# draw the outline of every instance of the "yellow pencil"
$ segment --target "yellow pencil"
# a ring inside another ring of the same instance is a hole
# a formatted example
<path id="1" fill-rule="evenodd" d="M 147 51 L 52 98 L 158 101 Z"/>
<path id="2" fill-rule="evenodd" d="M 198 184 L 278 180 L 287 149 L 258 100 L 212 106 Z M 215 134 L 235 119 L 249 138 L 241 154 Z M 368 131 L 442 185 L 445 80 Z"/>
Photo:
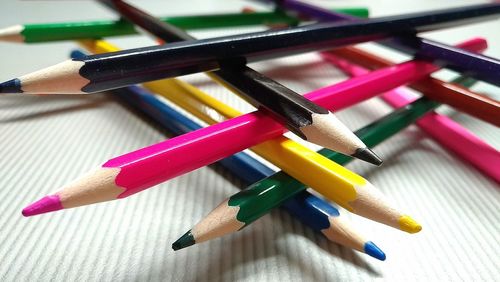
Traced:
<path id="1" fill-rule="evenodd" d="M 362 216 L 410 233 L 415 233 L 421 230 L 421 226 L 409 216 L 402 213 L 388 203 L 377 189 L 370 183 L 362 177 L 315 152 L 285 137 L 282 136 L 250 148 L 262 157 L 276 165 L 293 177 L 299 180 L 348 210 Z M 145 83 L 146 88 L 167 98 L 207 123 L 212 124 L 219 122 L 221 117 L 232 118 L 242 114 L 238 111 L 208 95 L 195 87 L 176 79 L 169 79 Z M 98 53 L 118 51 L 118 48 L 104 41 L 81 41 L 81 44 L 94 53 Z M 213 115 L 213 110 L 217 111 L 221 116 Z"/>

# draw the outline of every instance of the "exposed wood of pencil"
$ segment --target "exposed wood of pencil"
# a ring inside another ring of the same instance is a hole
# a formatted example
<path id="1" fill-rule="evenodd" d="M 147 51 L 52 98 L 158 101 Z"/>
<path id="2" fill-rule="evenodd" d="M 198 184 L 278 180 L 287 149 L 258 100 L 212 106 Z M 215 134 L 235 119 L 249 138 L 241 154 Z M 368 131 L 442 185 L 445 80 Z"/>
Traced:
<path id="1" fill-rule="evenodd" d="M 21 33 L 24 28 L 22 25 L 14 25 L 0 30 L 0 40 L 3 41 L 11 42 L 15 42 L 19 43 L 24 41 L 24 37 Z"/>
<path id="2" fill-rule="evenodd" d="M 173 250 L 178 250 L 192 245 L 197 244 L 220 237 L 227 234 L 234 233 L 247 225 L 238 219 L 238 214 L 241 208 L 237 206 L 232 206 L 225 200 L 192 228 L 172 244 Z M 376 245 L 371 242 L 366 240 L 341 217 L 339 215 L 335 216 L 325 216 L 330 226 L 322 231 L 326 237 L 343 245 L 368 254 L 380 260 L 385 260 L 385 255 Z"/>

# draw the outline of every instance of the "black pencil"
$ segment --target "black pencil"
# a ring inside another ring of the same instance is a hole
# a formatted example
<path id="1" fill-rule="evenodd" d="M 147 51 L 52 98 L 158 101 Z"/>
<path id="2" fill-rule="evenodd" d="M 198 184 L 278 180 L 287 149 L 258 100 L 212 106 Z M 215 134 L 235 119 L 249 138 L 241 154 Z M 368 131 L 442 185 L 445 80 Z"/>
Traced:
<path id="1" fill-rule="evenodd" d="M 375 154 L 353 133 L 328 110 L 310 101 L 299 94 L 243 64 L 233 62 L 210 74 L 213 78 L 234 91 L 258 108 L 264 108 L 284 122 L 290 130 L 302 138 L 316 144 L 350 156 L 378 165 L 382 163 L 381 159 Z M 100 2 L 119 13 L 122 17 L 139 26 L 150 33 L 167 42 L 175 42 L 195 39 L 184 31 L 170 24 L 164 22 L 131 5 L 119 0 L 100 0 Z"/>
<path id="2" fill-rule="evenodd" d="M 360 22 L 322 23 L 285 29 L 198 40 L 193 40 L 157 46 L 139 48 L 106 54 L 88 56 L 84 58 L 71 60 L 0 84 L 0 93 L 90 93 L 158 79 L 205 71 L 219 70 L 221 63 L 231 61 L 243 61 L 250 62 L 316 50 L 323 50 L 367 41 L 383 39 L 397 34 L 427 31 L 497 18 L 500 11 L 500 4 L 481 4 L 449 9 L 372 19 Z"/>

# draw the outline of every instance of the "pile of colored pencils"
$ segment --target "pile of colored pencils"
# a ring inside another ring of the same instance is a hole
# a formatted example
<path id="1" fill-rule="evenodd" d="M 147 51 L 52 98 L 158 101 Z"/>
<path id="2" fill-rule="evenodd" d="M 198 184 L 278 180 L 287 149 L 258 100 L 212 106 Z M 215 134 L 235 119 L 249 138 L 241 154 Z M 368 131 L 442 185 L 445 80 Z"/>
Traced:
<path id="1" fill-rule="evenodd" d="M 500 102 L 468 89 L 478 80 L 500 87 L 500 60 L 480 54 L 487 46 L 486 39 L 474 38 L 453 46 L 418 37 L 416 33 L 498 18 L 500 14 L 500 4 L 486 4 L 378 18 L 368 18 L 368 10 L 363 8 L 325 9 L 293 0 L 276 1 L 274 12 L 255 12 L 249 9 L 243 13 L 157 18 L 121 0 L 99 0 L 98 2 L 116 13 L 121 20 L 21 25 L 0 29 L 0 41 L 32 43 L 75 39 L 88 51 L 73 50 L 71 60 L 0 83 L 0 93 L 43 94 L 89 94 L 109 90 L 121 100 L 143 112 L 177 137 L 113 158 L 74 182 L 24 208 L 23 215 L 30 216 L 127 197 L 163 182 L 217 161 L 249 186 L 226 200 L 171 245 L 176 250 L 237 231 L 280 206 L 302 222 L 332 241 L 365 253 L 380 260 L 385 260 L 385 253 L 341 217 L 333 202 L 353 213 L 409 233 L 418 233 L 422 228 L 418 222 L 387 200 L 376 187 L 361 176 L 343 166 L 354 158 L 379 166 L 383 162 L 371 149 L 414 123 L 445 147 L 489 177 L 500 183 L 500 155 L 498 151 L 452 120 L 433 111 L 443 104 L 500 127 Z M 322 58 L 353 78 L 307 93 L 298 93 L 249 67 L 248 63 L 319 50 Z M 396 110 L 354 132 L 331 112 L 346 108 L 378 95 Z M 175 76 L 204 72 L 212 79 L 241 97 L 258 110 L 244 115 Z M 266 24 L 271 30 L 198 40 L 185 30 Z M 137 34 L 137 27 L 157 39 L 160 45 L 122 50 L 101 38 Z M 414 59 L 397 64 L 350 45 L 370 41 L 412 55 Z M 430 78 L 430 74 L 442 68 L 448 68 L 463 74 L 450 82 Z M 300 138 L 325 148 L 316 152 L 283 136 L 289 130 Z M 165 98 L 209 125 L 204 127 L 163 102 Z M 242 151 L 248 148 L 281 169 L 278 173 Z M 407 85 L 423 94 L 419 98 L 399 86 Z M 308 192 L 309 186 L 323 197 Z"/>

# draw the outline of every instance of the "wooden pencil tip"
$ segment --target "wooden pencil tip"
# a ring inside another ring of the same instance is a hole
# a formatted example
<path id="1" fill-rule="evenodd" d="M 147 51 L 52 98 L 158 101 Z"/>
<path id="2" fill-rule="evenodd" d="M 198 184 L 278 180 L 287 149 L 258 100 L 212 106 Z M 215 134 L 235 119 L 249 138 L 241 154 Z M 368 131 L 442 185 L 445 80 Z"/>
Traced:
<path id="1" fill-rule="evenodd" d="M 50 196 L 46 196 L 39 200 L 31 204 L 22 210 L 22 212 L 23 216 L 27 217 L 36 215 L 55 211 L 63 209 L 60 199 L 58 195 L 48 195 Z"/>
<path id="2" fill-rule="evenodd" d="M 299 130 L 306 136 L 306 140 L 331 150 L 363 160 L 376 165 L 380 165 L 383 161 L 374 153 L 345 125 L 332 113 L 328 112 L 327 114 L 317 114 L 315 113 L 311 115 L 312 120 L 312 124 L 303 127 Z"/>
<path id="3" fill-rule="evenodd" d="M 17 78 L 1 83 L 0 84 L 0 93 L 10 94 L 13 93 L 23 93 L 21 82 L 18 78 Z"/>
<path id="4" fill-rule="evenodd" d="M 377 156 L 373 151 L 368 148 L 360 148 L 356 150 L 354 154 L 351 155 L 351 156 L 356 158 L 370 163 L 375 165 L 380 166 L 383 162 L 380 157 Z"/>
<path id="5" fill-rule="evenodd" d="M 172 249 L 175 251 L 182 249 L 195 244 L 195 240 L 193 235 L 192 234 L 190 229 L 188 232 L 187 232 L 176 241 L 172 244 Z"/>
<path id="6" fill-rule="evenodd" d="M 14 25 L 16 26 L 11 26 L 6 28 L 0 29 L 0 41 L 9 42 L 16 42 L 20 43 L 24 41 L 24 37 L 21 34 L 24 28 L 22 25 Z"/>

